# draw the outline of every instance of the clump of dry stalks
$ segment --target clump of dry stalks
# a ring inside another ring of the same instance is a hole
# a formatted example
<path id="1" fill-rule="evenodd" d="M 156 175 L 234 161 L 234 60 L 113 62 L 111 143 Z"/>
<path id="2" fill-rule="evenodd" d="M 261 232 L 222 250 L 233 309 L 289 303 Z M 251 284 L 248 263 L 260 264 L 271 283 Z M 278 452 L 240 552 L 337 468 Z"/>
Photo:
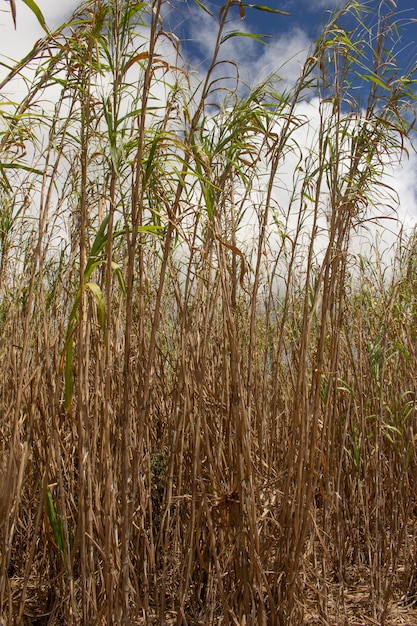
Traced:
<path id="1" fill-rule="evenodd" d="M 223 86 L 217 75 L 228 19 L 239 3 L 229 0 L 216 19 L 219 35 L 207 73 L 199 86 L 184 68 L 177 39 L 163 28 L 164 1 L 99 0 L 86 3 L 63 28 L 43 39 L 3 82 L 2 90 L 12 90 L 14 77 L 27 77 L 27 91 L 16 105 L 2 103 L 0 251 L 0 389 L 1 439 L 0 614 L 10 624 L 198 624 L 347 624 L 351 588 L 364 582 L 369 623 L 388 623 L 390 602 L 406 592 L 414 561 L 417 323 L 416 238 L 398 239 L 389 273 L 377 255 L 359 256 L 353 240 L 369 233 L 388 211 L 387 164 L 401 157 L 412 132 L 413 70 L 401 77 L 392 70 L 399 27 L 390 2 L 382 2 L 377 17 L 368 3 L 351 2 L 334 14 L 313 47 L 293 88 L 281 93 L 274 78 L 244 95 Z M 316 98 L 317 122 L 311 146 L 299 143 L 307 119 L 303 101 Z M 290 193 L 283 193 L 285 164 L 291 164 Z"/>

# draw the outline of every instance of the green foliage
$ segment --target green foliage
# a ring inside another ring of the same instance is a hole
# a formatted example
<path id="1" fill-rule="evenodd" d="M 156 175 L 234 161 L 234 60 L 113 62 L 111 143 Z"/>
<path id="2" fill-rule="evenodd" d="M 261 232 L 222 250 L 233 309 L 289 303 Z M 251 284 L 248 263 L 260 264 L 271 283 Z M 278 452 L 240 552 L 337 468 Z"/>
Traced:
<path id="1" fill-rule="evenodd" d="M 63 563 L 65 565 L 66 559 L 65 544 L 66 546 L 64 530 L 62 520 L 59 514 L 57 514 L 54 505 L 52 494 L 49 488 L 47 488 L 46 493 L 46 508 L 49 521 L 54 538 Z"/>

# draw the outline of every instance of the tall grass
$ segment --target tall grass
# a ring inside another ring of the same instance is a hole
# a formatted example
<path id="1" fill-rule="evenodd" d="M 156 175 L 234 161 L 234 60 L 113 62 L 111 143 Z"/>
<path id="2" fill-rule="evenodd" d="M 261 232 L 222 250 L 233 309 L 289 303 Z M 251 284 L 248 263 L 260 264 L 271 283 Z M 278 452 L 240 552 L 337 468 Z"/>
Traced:
<path id="1" fill-rule="evenodd" d="M 416 557 L 412 520 L 415 513 L 416 343 L 415 235 L 399 237 L 388 269 L 376 253 L 365 258 L 354 243 L 394 213 L 395 198 L 385 175 L 411 145 L 414 120 L 414 66 L 401 76 L 394 66 L 401 30 L 391 2 L 381 2 L 377 13 L 369 3 L 351 2 L 333 14 L 313 46 L 294 86 L 283 92 L 275 78 L 244 92 L 217 77 L 230 15 L 251 9 L 229 1 L 212 21 L 219 34 L 202 83 L 186 71 L 177 37 L 164 29 L 165 1 L 97 0 L 84 4 L 62 28 L 42 40 L 2 83 L 2 90 L 14 91 L 16 77 L 28 88 L 16 104 L 2 104 L 0 255 L 1 459 L 0 614 L 7 623 L 68 624 L 302 624 L 349 623 L 355 609 L 363 618 L 389 624 L 396 602 L 408 589 Z M 353 588 L 367 608 L 349 606 Z M 308 118 L 306 101 L 316 102 L 315 120 Z M 211 13 L 209 5 L 199 1 L 194 9 Z M 306 127 L 313 138 L 307 147 L 302 139 Z"/>

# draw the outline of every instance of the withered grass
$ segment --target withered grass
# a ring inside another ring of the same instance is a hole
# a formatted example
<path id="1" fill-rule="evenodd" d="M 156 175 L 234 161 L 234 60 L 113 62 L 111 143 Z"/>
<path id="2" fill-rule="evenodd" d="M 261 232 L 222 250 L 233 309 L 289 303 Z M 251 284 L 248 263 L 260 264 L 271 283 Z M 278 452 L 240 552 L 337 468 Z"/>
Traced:
<path id="1" fill-rule="evenodd" d="M 387 267 L 376 248 L 360 255 L 358 244 L 394 217 L 395 198 L 384 173 L 409 148 L 413 125 L 413 70 L 401 76 L 393 71 L 399 32 L 392 3 L 382 1 L 379 20 L 368 13 L 369 5 L 352 2 L 333 15 L 314 45 L 293 88 L 283 92 L 275 77 L 248 92 L 217 77 L 228 19 L 239 3 L 229 1 L 214 23 L 219 34 L 207 72 L 200 84 L 185 69 L 178 40 L 163 28 L 166 2 L 87 2 L 62 29 L 38 43 L 32 53 L 2 82 L 2 90 L 13 90 L 14 76 L 27 77 L 27 91 L 16 105 L 2 104 L 0 255 L 0 481 L 0 614 L 6 624 L 364 624 L 413 623 L 413 608 L 397 606 L 401 596 L 413 597 L 416 553 L 416 475 L 417 263 L 415 235 L 399 235 Z M 301 144 L 302 128 L 310 123 L 302 103 L 315 96 L 318 118 L 311 146 Z"/>

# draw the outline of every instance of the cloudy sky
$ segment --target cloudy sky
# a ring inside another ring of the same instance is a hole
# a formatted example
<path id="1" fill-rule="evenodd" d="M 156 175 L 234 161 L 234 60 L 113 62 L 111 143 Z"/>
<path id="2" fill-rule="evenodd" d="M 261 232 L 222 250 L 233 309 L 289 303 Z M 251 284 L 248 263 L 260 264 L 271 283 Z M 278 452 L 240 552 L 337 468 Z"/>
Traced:
<path id="1" fill-rule="evenodd" d="M 240 78 L 251 86 L 278 71 L 285 87 L 292 83 L 298 74 L 300 65 L 306 57 L 310 44 L 319 33 L 330 11 L 347 2 L 338 0 L 259 0 L 259 4 L 280 10 L 287 15 L 275 14 L 249 7 L 257 4 L 243 0 L 245 16 L 242 20 L 238 5 L 232 6 L 228 14 L 227 29 L 251 34 L 258 33 L 266 35 L 267 45 L 263 45 L 248 37 L 233 37 L 223 44 L 221 53 L 224 58 L 235 61 L 239 66 Z M 173 0 L 164 3 L 164 30 L 175 32 L 181 41 L 181 49 L 184 59 L 193 69 L 203 72 L 211 58 L 217 33 L 216 20 L 225 0 Z M 14 29 L 8 1 L 3 0 L 0 12 L 0 62 L 8 63 L 7 59 L 20 60 L 31 50 L 35 42 L 45 34 L 33 14 L 21 0 L 15 0 L 17 11 L 17 30 Z M 413 58 L 417 40 L 417 1 L 411 0 L 364 0 L 372 15 L 376 16 L 381 2 L 396 11 L 396 21 L 400 27 L 401 40 L 399 64 L 406 68 Z M 48 26 L 52 31 L 66 21 L 80 4 L 80 0 L 36 0 L 43 13 Z M 196 5 L 200 2 L 208 9 L 206 13 Z M 0 75 L 4 76 L 7 69 L 0 67 Z"/>
<path id="2" fill-rule="evenodd" d="M 232 53 L 240 63 L 248 67 L 254 65 L 257 71 L 263 66 L 265 73 L 275 71 L 293 57 L 305 52 L 313 38 L 320 32 L 320 28 L 331 10 L 345 3 L 338 0 L 261 0 L 258 4 L 281 10 L 289 15 L 278 15 L 246 7 L 244 20 L 240 19 L 239 6 L 231 7 L 228 28 L 253 33 L 261 33 L 268 36 L 268 47 L 257 44 L 247 38 L 229 40 L 223 53 Z M 210 56 L 216 31 L 213 19 L 196 6 L 194 0 L 173 0 L 165 5 L 166 27 L 172 28 L 183 42 L 183 51 L 192 61 L 204 63 Z M 0 54 L 17 59 L 23 57 L 44 33 L 32 13 L 21 0 L 16 0 L 17 14 L 17 30 L 14 29 L 7 1 L 3 0 L 0 15 Z M 396 8 L 401 29 L 404 64 L 410 59 L 417 39 L 417 3 L 413 0 L 382 0 L 386 5 Z M 79 0 L 36 0 L 43 13 L 49 28 L 53 30 L 68 19 L 74 10 L 81 4 Z M 216 17 L 225 0 L 201 0 L 205 7 Z M 381 0 L 366 0 L 365 4 L 376 14 Z M 252 4 L 244 0 L 244 4 Z"/>
<path id="3" fill-rule="evenodd" d="M 284 85 L 292 84 L 298 74 L 300 64 L 306 57 L 311 42 L 318 34 L 330 11 L 340 4 L 335 0 L 261 0 L 259 4 L 278 8 L 290 15 L 278 15 L 246 7 L 244 20 L 242 20 L 237 6 L 230 8 L 228 29 L 252 33 L 261 33 L 268 36 L 268 45 L 263 45 L 247 37 L 234 37 L 228 40 L 221 49 L 224 57 L 238 62 L 242 80 L 252 85 L 278 70 Z M 194 0 L 172 0 L 164 5 L 165 29 L 174 31 L 182 42 L 181 48 L 184 60 L 197 71 L 203 72 L 211 58 L 217 32 L 215 23 L 224 0 L 201 0 L 213 17 L 199 8 Z M 16 0 L 17 12 L 17 29 L 14 28 L 7 2 L 3 1 L 0 13 L 0 60 L 9 65 L 8 58 L 19 59 L 25 56 L 44 33 L 34 16 L 21 0 Z M 417 38 L 417 0 L 383 0 L 386 5 L 396 10 L 401 37 L 399 63 L 406 69 L 415 54 Z M 400 215 L 403 220 L 417 221 L 417 159 L 412 152 L 410 160 L 394 172 L 393 183 L 400 197 Z M 48 26 L 52 31 L 68 19 L 72 13 L 80 4 L 79 0 L 36 0 L 43 13 Z M 381 0 L 368 0 L 367 5 L 375 17 Z M 0 75 L 5 76 L 5 67 L 0 67 Z"/>

